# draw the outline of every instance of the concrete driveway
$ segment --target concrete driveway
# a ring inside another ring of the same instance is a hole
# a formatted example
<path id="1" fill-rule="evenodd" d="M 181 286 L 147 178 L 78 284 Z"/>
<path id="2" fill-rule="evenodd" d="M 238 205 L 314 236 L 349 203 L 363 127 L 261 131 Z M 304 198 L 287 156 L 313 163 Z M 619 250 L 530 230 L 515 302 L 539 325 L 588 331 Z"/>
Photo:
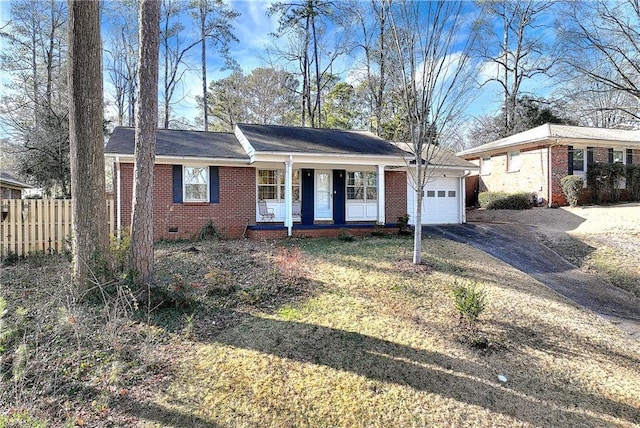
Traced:
<path id="1" fill-rule="evenodd" d="M 608 319 L 636 339 L 640 341 L 640 299 L 635 297 L 630 293 L 616 287 L 598 277 L 584 272 L 541 243 L 536 236 L 533 227 L 519 224 L 470 223 L 461 225 L 423 226 L 423 236 L 429 235 L 442 237 L 458 242 L 470 245 L 485 252 L 533 277 L 553 290 L 580 305 Z"/>

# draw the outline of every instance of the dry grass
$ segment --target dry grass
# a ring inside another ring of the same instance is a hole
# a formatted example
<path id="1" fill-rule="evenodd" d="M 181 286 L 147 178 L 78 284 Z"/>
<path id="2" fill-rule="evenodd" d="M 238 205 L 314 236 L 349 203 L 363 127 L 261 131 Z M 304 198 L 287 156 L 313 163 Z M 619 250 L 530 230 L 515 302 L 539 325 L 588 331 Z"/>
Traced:
<path id="1" fill-rule="evenodd" d="M 637 393 L 640 374 L 640 348 L 636 342 L 628 342 L 616 328 L 587 312 L 578 309 L 523 274 L 465 246 L 441 240 L 425 241 L 427 272 L 407 268 L 404 262 L 410 255 L 409 240 L 369 240 L 350 243 L 317 240 L 301 243 L 311 277 L 321 285 L 313 296 L 271 312 L 251 311 L 239 324 L 221 331 L 217 336 L 198 340 L 185 356 L 176 379 L 156 399 L 156 405 L 193 416 L 204 425 L 211 422 L 221 426 L 626 426 L 640 423 L 640 398 Z M 489 306 L 483 317 L 479 333 L 488 337 L 489 349 L 481 350 L 471 347 L 454 314 L 449 294 L 455 278 L 479 281 L 488 294 Z M 499 373 L 509 378 L 505 385 L 497 381 Z"/>
<path id="2" fill-rule="evenodd" d="M 338 240 L 308 240 L 267 243 L 210 241 L 193 244 L 162 244 L 157 251 L 158 280 L 167 288 L 197 284 L 183 300 L 190 308 L 167 306 L 143 315 L 136 327 L 146 339 L 130 349 L 145 349 L 141 359 L 147 361 L 147 370 L 129 379 L 125 369 L 116 382 L 93 384 L 94 389 L 108 391 L 101 410 L 92 409 L 92 394 L 68 399 L 69 413 L 93 426 L 276 426 L 363 426 L 632 426 L 640 424 L 640 343 L 628 339 L 616 327 L 561 298 L 526 275 L 472 248 L 437 238 L 424 241 L 424 265 L 416 267 L 407 262 L 411 257 L 411 240 L 375 238 L 345 242 Z M 456 280 L 474 282 L 487 292 L 487 307 L 473 333 L 459 326 L 450 293 Z M 13 306 L 20 293 L 2 293 Z M 50 417 L 50 426 L 74 420 Z M 35 408 L 20 417 L 45 416 Z M 10 271 L 12 281 L 26 282 L 26 278 Z M 507 383 L 499 382 L 498 375 L 507 376 Z"/>

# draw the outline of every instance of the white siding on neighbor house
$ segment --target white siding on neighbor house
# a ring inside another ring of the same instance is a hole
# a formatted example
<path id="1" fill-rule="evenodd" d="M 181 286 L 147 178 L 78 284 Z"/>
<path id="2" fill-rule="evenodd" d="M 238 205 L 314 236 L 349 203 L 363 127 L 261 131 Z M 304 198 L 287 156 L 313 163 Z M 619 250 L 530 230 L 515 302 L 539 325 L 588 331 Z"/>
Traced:
<path id="1" fill-rule="evenodd" d="M 461 178 L 457 177 L 439 177 L 434 181 L 426 185 L 424 193 L 422 213 L 422 224 L 455 224 L 462 223 L 463 219 L 461 217 L 462 197 Z M 409 182 L 407 190 L 407 201 L 408 211 L 410 215 L 409 224 L 415 224 L 416 206 L 416 199 L 415 191 Z"/>

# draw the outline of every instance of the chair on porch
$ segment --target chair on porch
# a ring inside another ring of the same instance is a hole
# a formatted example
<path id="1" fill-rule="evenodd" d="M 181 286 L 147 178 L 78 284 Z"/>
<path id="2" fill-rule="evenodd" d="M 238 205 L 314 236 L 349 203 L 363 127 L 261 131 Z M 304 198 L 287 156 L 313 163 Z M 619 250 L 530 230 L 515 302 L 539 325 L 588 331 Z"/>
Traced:
<path id="1" fill-rule="evenodd" d="M 301 218 L 301 202 L 299 201 L 292 203 L 292 217 L 296 217 Z"/>
<path id="2" fill-rule="evenodd" d="M 275 214 L 273 208 L 269 208 L 264 200 L 259 200 L 258 203 L 259 213 L 261 217 L 261 221 L 264 221 L 265 219 L 272 220 L 275 218 Z"/>

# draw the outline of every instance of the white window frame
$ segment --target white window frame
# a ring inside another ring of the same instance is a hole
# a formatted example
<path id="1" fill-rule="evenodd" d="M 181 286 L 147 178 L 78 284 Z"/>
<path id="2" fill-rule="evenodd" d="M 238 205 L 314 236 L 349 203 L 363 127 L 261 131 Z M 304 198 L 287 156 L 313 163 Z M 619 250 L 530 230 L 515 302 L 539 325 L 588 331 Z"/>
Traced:
<path id="1" fill-rule="evenodd" d="M 507 155 L 507 171 L 510 172 L 519 172 L 521 167 L 521 162 L 520 151 L 515 151 L 513 152 L 508 152 Z"/>
<path id="2" fill-rule="evenodd" d="M 265 168 L 256 170 L 256 192 L 258 200 L 262 200 L 276 202 L 284 202 L 285 198 L 285 171 L 280 169 L 268 169 Z M 295 168 L 292 172 L 292 196 L 293 202 L 300 202 L 301 199 L 300 170 Z M 275 187 L 275 199 L 271 198 L 265 199 L 260 198 L 260 187 L 263 186 Z M 275 176 L 275 183 L 261 184 L 260 181 L 260 173 L 265 171 L 272 172 Z"/>
<path id="3" fill-rule="evenodd" d="M 626 151 L 623 147 L 623 149 L 613 149 L 613 163 L 620 163 L 624 165 L 626 165 Z M 616 157 L 616 153 L 620 153 L 621 157 L 621 160 L 618 162 L 616 162 L 615 157 Z"/>
<path id="4" fill-rule="evenodd" d="M 365 202 L 376 201 L 378 200 L 378 179 L 377 172 L 365 171 L 347 171 L 346 184 L 346 201 L 361 201 Z M 362 187 L 362 198 L 349 198 L 349 189 L 354 188 Z M 362 174 L 362 184 L 363 185 L 359 186 L 355 184 L 355 174 Z M 375 181 L 373 184 L 370 184 L 369 179 L 370 177 L 374 177 Z M 375 198 L 369 196 L 370 191 L 375 191 Z M 353 175 L 354 179 L 354 184 L 349 184 L 350 179 Z"/>
<path id="5" fill-rule="evenodd" d="M 210 195 L 210 174 L 209 167 L 207 166 L 183 165 L 183 186 L 182 190 L 183 194 L 183 203 L 209 203 Z M 187 186 L 192 185 L 200 185 L 204 183 L 193 183 L 189 182 L 189 178 L 193 175 L 187 173 L 187 169 L 195 169 L 199 169 L 204 170 L 206 185 L 206 192 L 204 198 L 188 198 Z"/>
<path id="6" fill-rule="evenodd" d="M 493 167 L 493 161 L 491 156 L 482 156 L 480 160 L 480 175 L 491 175 Z"/>

